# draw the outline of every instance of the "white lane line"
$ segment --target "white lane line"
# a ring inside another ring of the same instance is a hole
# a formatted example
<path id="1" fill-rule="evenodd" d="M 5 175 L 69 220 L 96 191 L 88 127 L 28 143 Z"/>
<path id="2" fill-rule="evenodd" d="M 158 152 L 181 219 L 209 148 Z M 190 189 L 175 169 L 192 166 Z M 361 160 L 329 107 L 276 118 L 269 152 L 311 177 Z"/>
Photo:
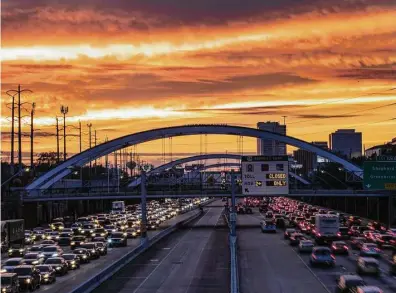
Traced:
<path id="1" fill-rule="evenodd" d="M 296 254 L 297 256 L 305 266 L 317 280 L 323 287 L 328 293 L 331 293 L 327 286 L 326 286 L 314 272 L 305 262 L 302 258 L 296 251 L 297 250 L 292 249 Z M 287 243 L 285 241 L 281 241 L 285 244 Z"/>
<path id="2" fill-rule="evenodd" d="M 158 264 L 154 269 L 139 285 L 133 292 L 134 293 L 136 293 L 150 278 L 157 270 L 162 264 L 172 253 L 187 236 L 192 231 L 193 227 L 191 227 L 188 231 L 174 246 L 167 254 Z M 198 224 L 206 215 L 209 212 L 210 208 L 205 214 L 196 224 Z"/>

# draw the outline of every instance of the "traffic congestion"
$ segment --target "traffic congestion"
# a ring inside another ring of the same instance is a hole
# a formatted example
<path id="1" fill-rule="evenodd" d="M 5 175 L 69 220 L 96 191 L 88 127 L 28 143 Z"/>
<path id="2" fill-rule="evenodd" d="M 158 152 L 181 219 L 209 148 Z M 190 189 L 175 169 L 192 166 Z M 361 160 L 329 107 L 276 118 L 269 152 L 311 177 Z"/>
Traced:
<path id="1" fill-rule="evenodd" d="M 264 233 L 277 233 L 280 228 L 283 232 L 282 242 L 295 251 L 306 266 L 326 288 L 328 292 L 346 292 L 373 293 L 394 292 L 396 288 L 396 233 L 395 229 L 385 227 L 379 223 L 309 204 L 288 198 L 280 197 L 276 198 L 264 198 L 264 200 L 246 199 L 244 204 L 257 207 L 263 219 L 260 222 L 260 230 Z"/>
<path id="2" fill-rule="evenodd" d="M 93 269 L 90 263 L 105 265 L 109 254 L 117 254 L 117 249 L 127 249 L 133 239 L 136 244 L 141 234 L 141 219 L 142 215 L 140 205 L 125 206 L 122 202 L 116 202 L 112 210 L 107 213 L 100 213 L 77 218 L 75 222 L 66 224 L 63 218 L 54 219 L 47 227 L 37 227 L 31 230 L 25 230 L 25 238 L 24 245 L 11 245 L 6 251 L 2 252 L 1 269 L 1 276 L 2 292 L 17 292 L 25 290 L 33 291 L 38 289 L 43 285 L 49 288 L 67 275 L 76 274 L 85 267 Z M 168 199 L 162 202 L 152 200 L 147 203 L 147 231 L 161 230 L 172 218 L 190 211 L 208 200 L 208 197 L 207 198 L 193 199 L 174 200 Z M 104 261 L 100 261 L 102 257 Z"/>

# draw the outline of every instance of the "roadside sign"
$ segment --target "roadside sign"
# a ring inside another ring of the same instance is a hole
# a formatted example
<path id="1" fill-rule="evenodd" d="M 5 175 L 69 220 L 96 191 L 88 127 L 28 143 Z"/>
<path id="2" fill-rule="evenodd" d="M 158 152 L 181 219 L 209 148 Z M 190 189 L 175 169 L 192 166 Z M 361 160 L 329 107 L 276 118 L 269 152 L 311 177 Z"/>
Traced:
<path id="1" fill-rule="evenodd" d="M 364 189 L 371 190 L 396 190 L 396 161 L 366 161 L 364 164 L 364 174 L 363 178 L 364 184 Z"/>
<path id="2" fill-rule="evenodd" d="M 288 171 L 289 165 L 288 156 L 242 156 L 241 160 L 242 176 L 242 193 L 245 195 L 257 196 L 274 195 L 285 195 L 289 193 L 289 188 Z"/>

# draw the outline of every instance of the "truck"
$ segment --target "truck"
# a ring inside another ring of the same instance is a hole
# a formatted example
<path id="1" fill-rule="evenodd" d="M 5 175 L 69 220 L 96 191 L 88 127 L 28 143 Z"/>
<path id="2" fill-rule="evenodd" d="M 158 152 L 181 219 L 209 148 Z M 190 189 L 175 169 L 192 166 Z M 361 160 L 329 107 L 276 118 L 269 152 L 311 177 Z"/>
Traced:
<path id="1" fill-rule="evenodd" d="M 323 244 L 327 244 L 340 239 L 339 227 L 340 227 L 338 215 L 328 214 L 316 214 L 315 219 L 315 230 L 314 234 L 315 242 L 320 245 Z"/>
<path id="2" fill-rule="evenodd" d="M 1 221 L 1 245 L 2 251 L 9 248 L 10 246 L 14 244 L 18 244 L 23 245 L 25 237 L 24 220 L 25 219 L 15 219 L 13 220 L 9 220 Z"/>
<path id="3" fill-rule="evenodd" d="M 113 201 L 112 204 L 112 208 L 111 212 L 114 213 L 121 213 L 125 212 L 126 208 L 125 206 L 125 202 L 123 201 Z"/>

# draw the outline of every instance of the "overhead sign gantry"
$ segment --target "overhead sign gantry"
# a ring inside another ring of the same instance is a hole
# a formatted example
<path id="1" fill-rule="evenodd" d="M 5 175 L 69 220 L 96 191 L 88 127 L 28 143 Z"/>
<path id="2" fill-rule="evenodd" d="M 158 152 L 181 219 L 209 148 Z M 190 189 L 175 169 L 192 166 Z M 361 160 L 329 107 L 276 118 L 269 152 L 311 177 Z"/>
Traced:
<path id="1" fill-rule="evenodd" d="M 242 156 L 241 160 L 242 178 L 242 194 L 249 196 L 284 195 L 289 194 L 289 180 L 288 176 L 289 170 L 289 165 L 288 156 Z"/>

